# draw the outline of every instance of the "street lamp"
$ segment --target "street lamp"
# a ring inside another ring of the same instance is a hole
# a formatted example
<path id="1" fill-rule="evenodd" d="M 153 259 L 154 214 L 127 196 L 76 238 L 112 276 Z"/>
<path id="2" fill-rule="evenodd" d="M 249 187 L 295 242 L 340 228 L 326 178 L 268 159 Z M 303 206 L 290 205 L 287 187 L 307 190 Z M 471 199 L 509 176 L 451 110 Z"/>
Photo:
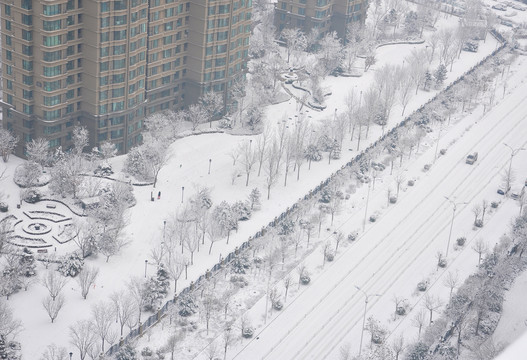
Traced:
<path id="1" fill-rule="evenodd" d="M 165 240 L 165 236 L 166 224 L 166 220 L 164 220 L 163 223 L 164 223 L 163 232 L 163 240 Z"/>
<path id="2" fill-rule="evenodd" d="M 181 199 L 181 203 L 183 203 L 184 195 L 184 186 L 182 186 L 181 190 L 182 188 Z"/>
<path id="3" fill-rule="evenodd" d="M 145 271 L 144 275 L 145 279 L 147 275 L 147 269 L 148 261 L 149 260 L 145 259 Z"/>
<path id="4" fill-rule="evenodd" d="M 70 360 L 72 359 L 72 357 L 73 353 L 71 351 L 69 354 Z"/>
<path id="5" fill-rule="evenodd" d="M 446 258 L 448 255 L 449 247 L 451 239 L 451 237 L 455 215 L 457 209 L 457 205 L 467 204 L 467 202 L 455 202 L 446 196 L 444 197 L 450 202 L 453 207 L 453 211 L 450 228 L 447 246 L 445 256 Z"/>
<path id="6" fill-rule="evenodd" d="M 509 165 L 507 176 L 508 182 L 510 182 L 510 178 L 511 174 L 513 157 L 520 151 L 522 150 L 526 150 L 523 147 L 514 149 L 509 145 L 505 143 L 503 144 L 511 150 L 511 156 L 510 160 Z"/>
<path id="7" fill-rule="evenodd" d="M 210 174 L 211 166 L 212 159 L 209 159 L 209 160 L 208 174 Z"/>
<path id="8" fill-rule="evenodd" d="M 381 296 L 381 294 L 368 294 L 358 286 L 355 285 L 355 288 L 363 293 L 365 297 L 365 305 L 364 309 L 363 322 L 361 332 L 360 344 L 359 349 L 359 356 L 360 358 L 362 348 L 363 336 L 365 324 L 367 310 L 367 306 L 370 296 Z"/>

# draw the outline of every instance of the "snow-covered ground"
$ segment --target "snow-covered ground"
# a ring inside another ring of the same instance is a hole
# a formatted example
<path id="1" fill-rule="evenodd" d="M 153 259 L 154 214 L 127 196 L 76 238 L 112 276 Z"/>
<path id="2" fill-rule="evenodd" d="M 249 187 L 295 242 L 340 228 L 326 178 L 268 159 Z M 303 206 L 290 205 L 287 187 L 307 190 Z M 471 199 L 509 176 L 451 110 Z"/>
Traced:
<path id="1" fill-rule="evenodd" d="M 320 271 L 322 256 L 318 250 L 306 261 L 313 270 L 312 284 L 271 321 L 252 341 L 238 345 L 228 355 L 239 359 L 274 358 L 322 359 L 326 356 L 334 357 L 341 344 L 351 341 L 356 351 L 365 299 L 353 286 L 358 286 L 368 293 L 379 293 L 383 295 L 371 299 L 366 309 L 380 319 L 390 319 L 393 306 L 391 299 L 394 294 L 406 297 L 414 309 L 418 308 L 421 297 L 413 294 L 417 281 L 428 279 L 433 293 L 444 296 L 439 273 L 435 268 L 435 253 L 445 251 L 452 210 L 444 195 L 469 204 L 459 206 L 454 223 L 453 239 L 462 234 L 468 238 L 464 249 L 450 249 L 448 270 L 467 274 L 474 269 L 477 257 L 470 249 L 470 242 L 480 235 L 491 242 L 504 232 L 512 214 L 517 212 L 517 205 L 511 200 L 504 200 L 497 211 L 489 215 L 486 226 L 478 232 L 472 230 L 472 204 L 483 199 L 493 200 L 498 197 L 495 191 L 500 181 L 500 172 L 507 163 L 509 153 L 502 143 L 520 147 L 527 137 L 527 109 L 519 105 L 524 98 L 526 87 L 522 85 L 481 119 L 481 108 L 455 125 L 441 139 L 441 148 L 448 148 L 447 154 L 439 158 L 428 173 L 421 172 L 424 164 L 432 163 L 434 155 L 433 139 L 423 146 L 421 157 L 400 169 L 416 180 L 415 187 L 404 187 L 397 205 L 386 207 L 386 190 L 395 187 L 391 178 L 379 180 L 369 196 L 368 214 L 380 212 L 378 223 L 366 225 L 366 230 L 357 242 L 340 251 L 336 260 Z M 66 305 L 53 325 L 40 305 L 47 290 L 37 284 L 11 297 L 10 303 L 25 326 L 19 337 L 23 345 L 24 359 L 37 359 L 47 344 L 56 343 L 74 350 L 68 343 L 68 328 L 75 320 L 90 318 L 90 306 L 125 288 L 129 276 L 144 277 L 145 267 L 152 245 L 163 241 L 163 222 L 175 214 L 195 191 L 197 185 L 211 187 L 214 203 L 245 199 L 252 188 L 257 187 L 265 194 L 264 177 L 252 174 L 249 186 L 245 188 L 243 172 L 232 185 L 233 161 L 229 154 L 232 149 L 255 137 L 209 134 L 182 139 L 171 145 L 172 159 L 160 172 L 158 187 L 135 187 L 137 205 L 130 210 L 130 225 L 126 228 L 132 243 L 107 263 L 103 258 L 88 258 L 87 263 L 100 267 L 100 274 L 87 299 L 83 300 L 77 285 L 71 280 L 65 289 Z M 343 151 L 341 159 L 330 162 L 313 163 L 310 171 L 305 164 L 298 183 L 292 179 L 286 188 L 281 183 L 271 190 L 271 199 L 263 201 L 262 208 L 232 236 L 228 245 L 223 241 L 215 244 L 210 256 L 205 250 L 195 254 L 195 266 L 189 267 L 188 278 L 178 283 L 180 289 L 197 278 L 224 256 L 355 156 L 357 151 Z M 326 110 L 304 112 L 314 122 L 322 122 L 341 108 L 349 89 L 363 90 L 371 83 L 375 68 L 359 78 L 326 78 L 324 86 L 333 90 Z M 347 233 L 362 227 L 367 186 L 362 186 L 347 204 L 345 211 L 336 218 L 332 231 L 339 229 Z M 455 79 L 496 48 L 497 42 L 489 36 L 477 53 L 463 53 L 448 76 L 447 83 Z M 424 45 L 396 45 L 379 48 L 377 68 L 385 64 L 400 64 L 413 49 L 424 48 Z M 280 121 L 285 114 L 289 126 L 294 126 L 297 111 L 295 100 L 267 107 L 267 118 L 272 122 Z M 527 68 L 518 62 L 511 70 L 510 91 L 525 78 Z M 15 208 L 18 201 L 18 188 L 11 182 L 1 182 L 11 208 Z M 407 108 L 407 113 L 415 110 L 436 93 L 420 91 Z M 407 317 L 389 323 L 391 331 L 413 332 Z M 261 325 L 265 298 L 250 310 L 256 326 Z M 514 160 L 520 179 L 527 176 L 521 165 L 527 163 L 527 153 L 522 151 Z M 474 166 L 464 164 L 465 155 L 477 150 L 481 157 Z M 381 135 L 381 128 L 372 128 L 370 136 L 360 148 L 367 146 Z M 14 157 L 9 160 L 7 175 L 11 176 L 21 160 Z M 397 105 L 392 112 L 391 125 L 403 120 Z M 150 201 L 150 193 L 162 192 L 161 200 Z M 114 169 L 118 170 L 125 158 L 115 159 Z M 155 273 L 156 268 L 146 265 L 147 277 Z M 343 149 L 353 148 L 347 139 Z M 443 19 L 448 23 L 457 19 Z"/>

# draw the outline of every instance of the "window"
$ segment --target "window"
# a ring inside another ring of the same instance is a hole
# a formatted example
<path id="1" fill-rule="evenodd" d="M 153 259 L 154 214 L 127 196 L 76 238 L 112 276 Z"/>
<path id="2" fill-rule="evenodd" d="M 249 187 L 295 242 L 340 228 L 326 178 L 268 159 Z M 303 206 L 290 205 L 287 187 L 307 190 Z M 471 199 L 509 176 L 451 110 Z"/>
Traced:
<path id="1" fill-rule="evenodd" d="M 171 21 L 166 23 L 165 22 L 164 27 L 165 31 L 173 30 L 173 22 Z"/>
<path id="2" fill-rule="evenodd" d="M 23 60 L 22 59 L 23 68 L 24 70 L 31 71 L 33 70 L 33 61 Z"/>
<path id="3" fill-rule="evenodd" d="M 225 19 L 218 19 L 217 21 L 217 25 L 218 23 L 217 27 L 222 27 L 229 26 L 229 19 L 227 18 L 223 18 Z"/>
<path id="4" fill-rule="evenodd" d="M 73 10 L 74 8 L 74 4 L 73 0 L 68 0 L 66 6 L 66 10 Z"/>
<path id="5" fill-rule="evenodd" d="M 119 60 L 113 60 L 112 69 L 116 70 L 117 69 L 121 69 L 125 67 L 126 65 L 126 59 L 121 59 Z"/>
<path id="6" fill-rule="evenodd" d="M 26 85 L 32 85 L 33 83 L 33 76 L 23 75 L 23 83 Z"/>
<path id="7" fill-rule="evenodd" d="M 125 40 L 126 38 L 126 34 L 127 34 L 126 30 L 123 30 L 119 31 L 114 31 L 113 34 L 113 39 L 116 40 Z"/>
<path id="8" fill-rule="evenodd" d="M 109 56 L 109 47 L 104 47 L 100 49 L 100 57 L 104 57 Z"/>
<path id="9" fill-rule="evenodd" d="M 206 50 L 206 56 L 212 55 L 213 53 L 213 47 L 211 46 L 209 47 L 207 47 Z"/>
<path id="10" fill-rule="evenodd" d="M 125 90 L 124 92 L 125 88 L 123 86 L 122 88 L 114 89 L 112 91 L 112 98 L 115 98 L 124 96 Z"/>
<path id="11" fill-rule="evenodd" d="M 27 100 L 32 100 L 33 98 L 33 92 L 30 90 L 28 90 L 24 89 L 23 92 L 23 98 Z"/>
<path id="12" fill-rule="evenodd" d="M 125 75 L 123 74 L 115 74 L 117 75 L 112 75 L 112 84 L 117 83 L 121 83 L 125 81 Z"/>
<path id="13" fill-rule="evenodd" d="M 126 45 L 116 45 L 118 46 L 113 46 L 113 55 L 121 55 L 126 53 Z"/>
<path id="14" fill-rule="evenodd" d="M 118 125 L 123 123 L 125 118 L 124 115 L 122 116 L 120 116 L 113 118 L 110 119 L 110 122 L 112 126 L 114 125 Z"/>
<path id="15" fill-rule="evenodd" d="M 23 39 L 28 41 L 32 41 L 32 33 L 33 32 L 29 31 L 23 29 L 22 32 L 22 37 Z"/>
<path id="16" fill-rule="evenodd" d="M 172 43 L 173 36 L 171 35 L 163 37 L 163 45 L 167 45 Z"/>
<path id="17" fill-rule="evenodd" d="M 61 13 L 61 4 L 56 4 L 58 5 L 43 5 L 43 14 L 49 16 L 56 15 Z"/>
<path id="18" fill-rule="evenodd" d="M 102 133 L 98 134 L 98 140 L 99 142 L 107 140 L 107 132 Z"/>
<path id="19" fill-rule="evenodd" d="M 74 90 L 72 89 L 71 89 L 66 92 L 66 99 L 69 100 L 73 98 L 74 98 L 75 94 Z"/>
<path id="20" fill-rule="evenodd" d="M 228 31 L 223 31 L 225 32 L 218 32 L 217 35 L 217 40 L 219 41 L 226 40 L 228 37 Z"/>
<path id="21" fill-rule="evenodd" d="M 57 65 L 57 66 L 50 67 L 44 66 L 43 69 L 43 76 L 47 77 L 51 77 L 59 75 L 62 73 L 61 69 L 61 65 Z"/>
<path id="22" fill-rule="evenodd" d="M 123 135 L 123 129 L 119 129 L 117 130 L 112 130 L 111 133 L 111 139 L 121 138 Z"/>
<path id="23" fill-rule="evenodd" d="M 74 62 L 72 59 L 70 62 L 69 60 L 66 64 L 66 69 L 67 71 L 75 69 L 74 68 Z"/>
<path id="24" fill-rule="evenodd" d="M 99 99 L 100 101 L 108 99 L 108 90 L 104 90 L 99 93 Z"/>
<path id="25" fill-rule="evenodd" d="M 68 31 L 67 34 L 67 41 L 71 41 L 75 39 L 75 36 L 74 31 Z"/>
<path id="26" fill-rule="evenodd" d="M 12 29 L 11 25 L 11 21 L 7 20 L 5 22 L 5 29 L 9 31 L 13 30 Z"/>
<path id="27" fill-rule="evenodd" d="M 305 15 L 305 8 L 298 8 L 298 14 L 301 15 Z"/>
<path id="28" fill-rule="evenodd" d="M 23 113 L 30 115 L 33 114 L 33 105 L 31 105 L 23 104 Z"/>
<path id="29" fill-rule="evenodd" d="M 109 61 L 104 61 L 106 62 L 101 62 L 100 65 L 100 69 L 101 73 L 103 71 L 108 71 L 109 69 Z"/>
<path id="30" fill-rule="evenodd" d="M 50 62 L 59 60 L 63 57 L 61 55 L 62 51 L 61 50 L 57 50 L 57 51 L 48 52 L 44 51 L 43 54 L 43 60 L 46 62 Z"/>
<path id="31" fill-rule="evenodd" d="M 5 9 L 4 13 L 6 14 L 4 15 L 11 16 L 11 6 L 9 5 L 5 5 L 4 9 Z"/>
<path id="32" fill-rule="evenodd" d="M 7 35 L 6 36 L 6 45 L 12 46 L 12 40 L 11 36 Z"/>
<path id="33" fill-rule="evenodd" d="M 28 25 L 31 26 L 32 24 L 32 15 L 30 15 L 22 14 L 22 22 L 24 25 Z"/>
<path id="34" fill-rule="evenodd" d="M 43 45 L 46 46 L 54 46 L 61 45 L 61 39 L 62 39 L 61 35 L 56 35 L 54 36 L 43 36 Z"/>
<path id="35" fill-rule="evenodd" d="M 218 13 L 221 14 L 228 14 L 230 11 L 230 5 L 219 5 L 218 8 Z"/>
<path id="36" fill-rule="evenodd" d="M 43 111 L 43 116 L 45 120 L 53 120 L 57 119 L 61 117 L 61 111 L 59 108 L 58 110 L 48 111 Z M 57 126 L 45 127 L 44 128 L 44 133 L 47 134 L 58 132 L 61 130 L 61 125 L 55 125 Z M 58 128 L 58 130 L 48 133 L 46 131 L 47 128 Z"/>
<path id="37" fill-rule="evenodd" d="M 109 32 L 105 32 L 100 34 L 100 43 L 109 41 Z"/>
<path id="38" fill-rule="evenodd" d="M 320 19 L 325 17 L 326 16 L 326 12 L 325 10 L 323 11 L 317 11 L 319 10 L 315 11 L 315 18 Z"/>
<path id="39" fill-rule="evenodd" d="M 10 50 L 6 50 L 6 59 L 10 61 L 12 61 L 12 52 Z"/>
<path id="40" fill-rule="evenodd" d="M 12 80 L 7 79 L 6 81 L 6 85 L 9 90 L 12 90 L 13 88 L 13 84 Z"/>
<path id="41" fill-rule="evenodd" d="M 53 96 L 44 96 L 44 105 L 48 106 L 52 106 L 57 105 L 61 103 L 61 95 L 57 95 Z"/>
<path id="42" fill-rule="evenodd" d="M 162 70 L 163 72 L 168 71 L 171 69 L 171 65 L 173 65 L 170 62 L 162 64 Z"/>
<path id="43" fill-rule="evenodd" d="M 226 62 L 226 58 L 224 56 L 223 58 L 219 58 L 215 59 L 215 66 L 225 66 Z"/>
<path id="44" fill-rule="evenodd" d="M 224 45 L 217 45 L 216 50 L 216 54 L 221 54 L 226 52 L 227 50 L 227 46 L 226 44 Z"/>
<path id="45" fill-rule="evenodd" d="M 43 22 L 43 30 L 48 31 L 52 31 L 61 29 L 61 21 L 60 19 L 58 20 L 49 21 L 45 20 Z"/>
<path id="46" fill-rule="evenodd" d="M 44 90 L 47 91 L 52 91 L 57 90 L 61 88 L 61 80 L 57 80 L 50 82 L 44 81 L 43 86 Z"/>
<path id="47" fill-rule="evenodd" d="M 48 141 L 49 146 L 50 148 L 57 147 L 61 145 L 61 139 L 59 138 L 55 139 L 53 139 Z"/>
<path id="48" fill-rule="evenodd" d="M 114 10 L 125 10 L 127 7 L 127 0 L 115 0 L 114 3 Z"/>
<path id="49" fill-rule="evenodd" d="M 119 25 L 123 25 L 127 23 L 127 15 L 123 15 L 119 16 L 114 16 L 114 25 L 119 26 Z"/>
<path id="50" fill-rule="evenodd" d="M 110 18 L 108 17 L 104 17 L 106 18 L 101 18 L 100 21 L 101 24 L 100 25 L 101 28 L 105 28 L 109 26 Z"/>
<path id="51" fill-rule="evenodd" d="M 107 12 L 110 10 L 110 3 L 108 2 L 102 2 L 100 5 L 100 10 L 102 13 Z"/>

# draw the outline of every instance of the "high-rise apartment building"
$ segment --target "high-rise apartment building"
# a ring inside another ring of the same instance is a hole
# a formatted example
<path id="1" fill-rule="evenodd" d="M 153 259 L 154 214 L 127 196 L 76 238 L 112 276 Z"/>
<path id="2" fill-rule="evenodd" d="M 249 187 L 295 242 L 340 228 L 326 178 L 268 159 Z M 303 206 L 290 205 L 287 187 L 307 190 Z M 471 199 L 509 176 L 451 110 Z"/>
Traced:
<path id="1" fill-rule="evenodd" d="M 307 33 L 313 28 L 318 28 L 321 34 L 331 31 L 336 31 L 340 38 L 345 38 L 346 34 L 346 27 L 348 23 L 365 20 L 368 4 L 368 0 L 278 0 L 275 6 L 275 24 L 279 32 L 285 28 L 298 28 Z"/>
<path id="2" fill-rule="evenodd" d="M 244 76 L 248 53 L 252 0 L 196 0 L 188 2 L 173 0 L 0 0 L 2 13 L 1 18 L 3 78 L 3 125 L 21 138 L 16 154 L 23 156 L 26 143 L 41 136 L 48 139 L 51 148 L 61 146 L 67 149 L 71 144 L 71 131 L 73 126 L 79 124 L 89 129 L 91 147 L 107 140 L 113 141 L 122 154 L 140 142 L 144 117 L 159 111 L 181 108 L 196 101 L 206 91 L 218 91 L 228 100 L 229 87 L 238 76 Z"/>

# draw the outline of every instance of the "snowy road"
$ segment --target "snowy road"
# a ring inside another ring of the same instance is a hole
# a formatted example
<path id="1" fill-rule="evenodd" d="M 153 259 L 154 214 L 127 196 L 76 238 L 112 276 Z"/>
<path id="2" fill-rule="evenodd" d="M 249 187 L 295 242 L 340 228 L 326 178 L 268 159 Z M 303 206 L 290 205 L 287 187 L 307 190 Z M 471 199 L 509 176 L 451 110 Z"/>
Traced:
<path id="1" fill-rule="evenodd" d="M 521 105 L 527 100 L 527 85 L 522 85 L 469 130 L 469 134 L 449 148 L 448 153 L 437 161 L 432 170 L 419 180 L 409 196 L 404 197 L 397 205 L 390 207 L 374 225 L 369 225 L 361 238 L 337 257 L 337 261 L 326 269 L 296 300 L 259 334 L 259 339 L 251 341 L 234 359 L 315 359 L 336 358 L 337 351 L 344 338 L 351 339 L 353 350 L 357 349 L 364 309 L 364 295 L 353 287 L 358 284 L 367 294 L 383 294 L 379 297 L 370 297 L 368 311 L 382 305 L 390 307 L 392 295 L 397 292 L 396 281 L 401 282 L 406 277 L 413 280 L 416 274 L 428 272 L 435 267 L 435 254 L 439 251 L 445 253 L 452 214 L 452 206 L 444 196 L 466 204 L 460 204 L 457 209 L 454 229 L 473 222 L 471 201 L 491 185 L 494 189 L 500 181 L 500 175 L 510 159 L 510 151 L 503 143 L 516 147 L 525 145 L 527 137 L 527 107 Z M 465 156 L 472 151 L 478 151 L 480 158 L 474 166 L 465 165 Z M 341 228 L 347 232 L 356 228 L 357 219 L 349 219 L 349 228 L 345 225 Z M 379 194 L 370 201 L 385 201 L 385 194 Z"/>

